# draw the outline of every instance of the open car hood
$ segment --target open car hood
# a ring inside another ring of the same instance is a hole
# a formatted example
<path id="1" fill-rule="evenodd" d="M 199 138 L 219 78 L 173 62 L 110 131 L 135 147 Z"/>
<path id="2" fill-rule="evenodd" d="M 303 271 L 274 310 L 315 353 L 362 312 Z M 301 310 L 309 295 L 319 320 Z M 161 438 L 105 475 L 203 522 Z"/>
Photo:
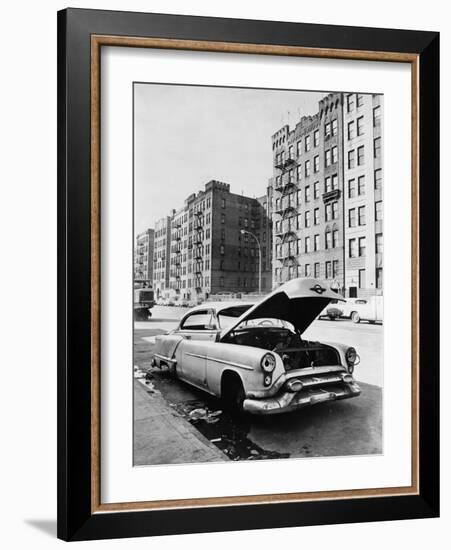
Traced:
<path id="1" fill-rule="evenodd" d="M 297 278 L 286 282 L 247 310 L 241 317 L 237 318 L 236 322 L 221 333 L 221 340 L 243 322 L 255 319 L 268 318 L 274 318 L 289 322 L 302 334 L 331 300 L 345 301 L 339 294 L 331 290 L 329 286 L 316 279 L 308 278 Z"/>

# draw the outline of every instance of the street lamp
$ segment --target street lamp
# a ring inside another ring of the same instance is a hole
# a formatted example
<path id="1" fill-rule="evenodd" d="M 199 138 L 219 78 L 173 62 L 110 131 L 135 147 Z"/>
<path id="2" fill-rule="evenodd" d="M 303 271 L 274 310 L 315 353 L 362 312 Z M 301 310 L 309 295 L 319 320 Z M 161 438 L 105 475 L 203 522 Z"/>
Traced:
<path id="1" fill-rule="evenodd" d="M 255 234 L 249 231 L 242 229 L 240 231 L 241 234 L 246 234 L 246 233 L 250 235 L 254 238 L 257 243 L 258 248 L 259 260 L 259 281 L 258 285 L 259 289 L 259 296 L 261 293 L 261 250 L 260 243 L 258 239 Z"/>

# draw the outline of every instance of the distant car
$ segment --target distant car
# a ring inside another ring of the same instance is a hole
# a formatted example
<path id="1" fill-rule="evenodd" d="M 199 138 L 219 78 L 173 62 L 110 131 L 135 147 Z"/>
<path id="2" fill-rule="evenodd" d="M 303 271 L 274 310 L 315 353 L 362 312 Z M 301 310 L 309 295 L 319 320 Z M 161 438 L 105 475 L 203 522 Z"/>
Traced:
<path id="1" fill-rule="evenodd" d="M 361 391 L 353 377 L 354 366 L 360 361 L 354 348 L 345 344 L 325 343 L 303 340 L 302 335 L 319 314 L 337 295 L 314 279 L 294 279 L 284 284 L 256 303 L 242 302 L 207 302 L 188 311 L 182 318 L 177 328 L 168 334 L 156 336 L 152 365 L 158 367 L 167 367 L 180 379 L 215 396 L 222 398 L 233 411 L 260 414 L 280 413 L 323 402 L 356 397 Z"/>
<path id="2" fill-rule="evenodd" d="M 353 298 L 347 299 L 345 303 L 340 305 L 342 312 L 342 317 L 351 319 L 355 323 L 365 320 L 371 323 L 379 322 L 383 321 L 383 296 L 372 296 L 368 298 Z"/>
<path id="3" fill-rule="evenodd" d="M 339 302 L 337 298 L 336 300 L 331 300 L 329 304 L 322 310 L 317 319 L 323 319 L 328 318 L 326 319 L 334 320 L 342 316 L 342 309 L 338 306 Z"/>

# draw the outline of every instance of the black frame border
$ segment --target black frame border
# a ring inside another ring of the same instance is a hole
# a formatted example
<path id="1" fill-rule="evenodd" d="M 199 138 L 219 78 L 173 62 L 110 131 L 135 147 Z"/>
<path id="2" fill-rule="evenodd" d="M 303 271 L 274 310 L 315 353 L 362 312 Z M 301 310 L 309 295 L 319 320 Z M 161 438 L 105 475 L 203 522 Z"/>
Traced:
<path id="1" fill-rule="evenodd" d="M 58 416 L 58 537 L 65 540 L 81 540 L 311 525 L 435 517 L 439 516 L 439 33 L 432 32 L 338 26 L 78 9 L 69 8 L 58 13 Z M 91 513 L 91 395 L 91 176 L 90 57 L 91 35 L 111 35 L 306 47 L 311 48 L 409 53 L 419 55 L 419 321 L 420 354 L 419 417 L 419 495 L 194 508 L 100 513 Z"/>

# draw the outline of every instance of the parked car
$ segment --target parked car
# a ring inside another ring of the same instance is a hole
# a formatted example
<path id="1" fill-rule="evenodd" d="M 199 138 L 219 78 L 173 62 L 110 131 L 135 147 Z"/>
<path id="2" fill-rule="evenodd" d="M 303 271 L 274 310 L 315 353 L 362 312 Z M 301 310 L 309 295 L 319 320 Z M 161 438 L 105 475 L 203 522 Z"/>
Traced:
<path id="1" fill-rule="evenodd" d="M 329 304 L 322 310 L 317 319 L 327 319 L 334 320 L 342 316 L 342 310 L 339 306 L 339 299 L 334 299 L 336 300 L 331 300 Z"/>
<path id="2" fill-rule="evenodd" d="M 352 375 L 359 358 L 354 348 L 348 345 L 304 340 L 302 334 L 331 300 L 337 299 L 337 295 L 314 279 L 294 279 L 284 284 L 256 303 L 239 302 L 207 302 L 188 311 L 182 318 L 177 328 L 167 335 L 156 336 L 152 365 L 158 367 L 168 367 L 179 379 L 222 399 L 233 411 L 266 414 L 280 413 L 323 402 L 354 397 L 360 395 L 360 389 Z"/>
<path id="3" fill-rule="evenodd" d="M 350 318 L 354 323 L 358 323 L 363 320 L 369 321 L 370 323 L 381 322 L 383 321 L 383 296 L 373 296 L 368 298 L 348 298 L 344 304 L 340 304 L 341 316 L 345 318 Z"/>

